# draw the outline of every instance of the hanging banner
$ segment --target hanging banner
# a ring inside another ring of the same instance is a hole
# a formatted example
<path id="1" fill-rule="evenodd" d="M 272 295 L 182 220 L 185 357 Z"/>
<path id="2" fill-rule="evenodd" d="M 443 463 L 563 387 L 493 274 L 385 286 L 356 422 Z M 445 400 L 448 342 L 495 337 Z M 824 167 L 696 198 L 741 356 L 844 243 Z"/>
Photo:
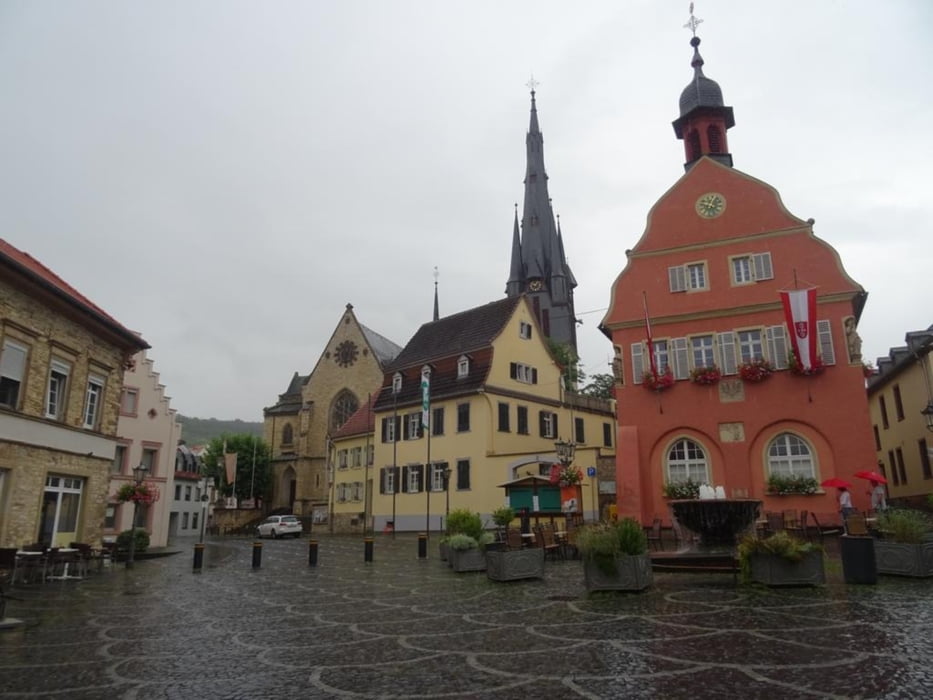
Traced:
<path id="1" fill-rule="evenodd" d="M 814 366 L 817 356 L 817 344 L 818 336 L 816 326 L 816 287 L 802 290 L 789 290 L 780 292 L 786 322 L 790 335 L 793 352 L 801 368 L 806 371 L 811 370 Z"/>
<path id="2" fill-rule="evenodd" d="M 237 464 L 237 452 L 227 454 L 225 450 L 224 457 L 224 461 L 227 483 L 230 484 L 234 484 L 235 480 Z"/>
<path id="3" fill-rule="evenodd" d="M 423 430 L 428 430 L 430 421 L 430 377 L 431 371 L 430 366 L 426 365 L 422 367 L 421 376 L 422 404 L 422 415 L 421 422 Z"/>

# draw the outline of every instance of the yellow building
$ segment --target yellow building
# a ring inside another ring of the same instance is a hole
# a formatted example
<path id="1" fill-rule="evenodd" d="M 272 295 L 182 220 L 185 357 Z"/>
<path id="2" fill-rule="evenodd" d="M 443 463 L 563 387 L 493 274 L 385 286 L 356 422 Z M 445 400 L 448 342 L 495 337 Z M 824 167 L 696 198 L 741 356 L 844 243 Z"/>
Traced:
<path id="1" fill-rule="evenodd" d="M 916 500 L 933 492 L 933 413 L 933 349 L 933 325 L 926 330 L 907 333 L 905 346 L 891 348 L 889 356 L 877 360 L 878 371 L 868 379 L 868 396 L 879 472 L 888 479 L 888 499 Z"/>
<path id="2" fill-rule="evenodd" d="M 576 443 L 576 465 L 585 473 L 603 456 L 614 454 L 614 416 L 610 402 L 564 392 L 561 374 L 525 295 L 494 302 L 422 325 L 384 374 L 380 390 L 366 419 L 357 416 L 334 436 L 331 457 L 333 464 L 332 510 L 336 527 L 362 527 L 364 522 L 379 531 L 392 522 L 396 530 L 440 531 L 448 509 L 469 508 L 490 522 L 490 513 L 507 502 L 502 484 L 527 475 L 547 475 L 558 460 L 554 443 L 561 439 Z M 596 479 L 584 476 L 576 508 L 590 518 L 597 509 Z M 560 513 L 562 502 L 541 503 L 541 509 Z M 424 393 L 428 393 L 427 428 L 424 419 Z M 373 464 L 367 466 L 366 454 L 371 451 Z"/>
<path id="3" fill-rule="evenodd" d="M 116 450 L 117 419 L 125 368 L 137 351 L 150 347 L 139 336 L 126 328 L 35 259 L 0 239 L 0 546 L 11 547 L 36 542 L 52 546 L 66 546 L 72 541 L 100 543 L 108 498 L 108 484 Z"/>

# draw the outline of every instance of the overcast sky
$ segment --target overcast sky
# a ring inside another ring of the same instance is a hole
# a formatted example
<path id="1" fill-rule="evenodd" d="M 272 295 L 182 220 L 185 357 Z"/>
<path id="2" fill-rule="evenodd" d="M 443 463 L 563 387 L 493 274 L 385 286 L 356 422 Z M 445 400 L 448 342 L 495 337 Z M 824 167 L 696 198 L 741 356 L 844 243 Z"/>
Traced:
<path id="1" fill-rule="evenodd" d="M 514 203 L 522 201 L 530 74 L 539 82 L 537 97 L 551 197 L 561 220 L 566 253 L 576 277 L 580 353 L 587 373 L 607 373 L 612 346 L 597 330 L 614 280 L 643 230 L 649 208 L 683 174 L 683 148 L 672 132 L 680 92 L 692 77 L 688 2 L 519 0 L 324 2 L 162 0 L 158 2 L 0 0 L 0 237 L 34 256 L 151 344 L 150 352 L 175 409 L 190 416 L 259 420 L 295 372 L 310 372 L 349 302 L 364 325 L 402 345 L 432 315 L 434 267 L 438 266 L 442 316 L 502 298 L 508 274 Z M 866 357 L 874 359 L 933 321 L 931 310 L 933 143 L 933 2 L 697 0 L 705 75 L 719 82 L 737 120 L 728 140 L 736 168 L 776 187 L 793 215 L 816 220 L 815 232 L 838 250 L 848 273 L 870 293 L 859 329 Z"/>

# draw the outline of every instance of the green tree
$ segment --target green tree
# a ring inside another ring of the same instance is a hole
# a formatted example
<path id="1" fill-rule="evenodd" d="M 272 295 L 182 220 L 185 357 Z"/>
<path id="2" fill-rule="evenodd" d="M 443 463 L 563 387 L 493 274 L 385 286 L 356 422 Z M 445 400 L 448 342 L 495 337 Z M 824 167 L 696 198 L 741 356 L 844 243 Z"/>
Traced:
<path id="1" fill-rule="evenodd" d="M 228 453 L 237 453 L 237 463 L 235 485 L 237 498 L 242 499 L 251 498 L 268 498 L 271 492 L 271 483 L 270 450 L 261 438 L 247 434 L 226 434 L 211 440 L 203 456 L 204 471 L 206 476 L 213 478 L 222 494 L 228 496 L 233 495 L 234 484 L 227 481 L 223 458 L 224 444 Z"/>
<path id="2" fill-rule="evenodd" d="M 573 347 L 567 344 L 561 344 L 549 339 L 548 343 L 550 351 L 560 366 L 562 374 L 562 379 L 565 390 L 574 391 L 577 386 L 586 379 L 586 375 L 582 369 L 580 360 L 576 352 Z"/>
<path id="3" fill-rule="evenodd" d="M 595 374 L 590 376 L 590 381 L 584 388 L 580 390 L 580 394 L 597 398 L 608 399 L 613 398 L 612 390 L 616 380 L 612 374 Z"/>

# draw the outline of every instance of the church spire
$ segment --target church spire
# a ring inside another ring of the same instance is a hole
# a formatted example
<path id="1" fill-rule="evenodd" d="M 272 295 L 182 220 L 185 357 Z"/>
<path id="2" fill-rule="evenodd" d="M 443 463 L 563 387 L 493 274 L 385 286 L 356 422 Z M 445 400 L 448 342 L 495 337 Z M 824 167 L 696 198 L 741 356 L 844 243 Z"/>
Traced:
<path id="1" fill-rule="evenodd" d="M 439 316 L 438 285 L 438 277 L 439 275 L 437 265 L 434 268 L 434 300 L 433 317 L 433 321 L 438 321 L 440 317 Z"/>
<path id="2" fill-rule="evenodd" d="M 700 157 L 707 156 L 731 167 L 733 163 L 728 148 L 726 132 L 735 124 L 732 107 L 725 106 L 720 86 L 714 81 L 706 77 L 703 72 L 704 61 L 699 52 L 700 38 L 696 36 L 696 28 L 704 20 L 694 17 L 692 2 L 690 6 L 691 17 L 684 27 L 691 30 L 693 34 L 690 43 L 694 50 L 691 65 L 694 70 L 693 80 L 682 91 L 679 102 L 680 116 L 673 123 L 676 137 L 685 142 L 685 170 L 689 170 Z"/>
<path id="3" fill-rule="evenodd" d="M 536 96 L 537 81 L 533 78 L 528 83 L 531 98 L 529 126 L 526 136 L 526 165 L 523 206 L 520 225 L 516 206 L 513 229 L 509 278 L 506 287 L 506 294 L 511 297 L 527 292 L 544 334 L 556 342 L 569 345 L 576 349 L 576 321 L 573 308 L 573 288 L 577 286 L 563 253 L 563 243 L 557 228 L 548 189 L 548 177 L 545 170 L 543 152 L 543 138 L 538 119 Z"/>

